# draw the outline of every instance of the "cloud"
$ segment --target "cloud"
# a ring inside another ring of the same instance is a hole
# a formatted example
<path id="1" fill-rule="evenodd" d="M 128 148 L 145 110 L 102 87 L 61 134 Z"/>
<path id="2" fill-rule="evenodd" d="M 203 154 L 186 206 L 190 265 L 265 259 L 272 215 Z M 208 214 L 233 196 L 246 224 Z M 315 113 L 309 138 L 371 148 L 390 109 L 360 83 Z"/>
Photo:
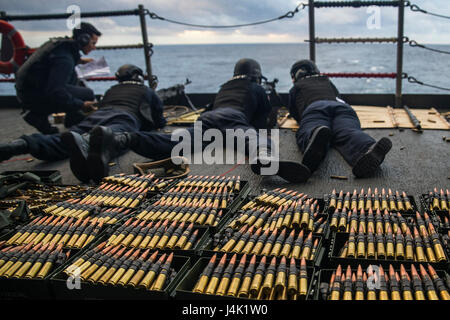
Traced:
<path id="1" fill-rule="evenodd" d="M 147 19 L 147 24 L 150 41 L 156 44 L 195 43 L 265 42 L 298 41 L 302 42 L 309 37 L 307 8 L 297 13 L 294 18 L 281 20 L 262 25 L 235 29 L 203 29 L 178 25 L 159 20 Z M 146 8 L 165 18 L 196 24 L 219 25 L 240 24 L 278 17 L 295 8 L 299 2 L 294 0 L 278 2 L 270 0 L 202 0 L 190 1 L 168 0 L 152 0 L 149 4 L 145 3 Z M 381 29 L 368 29 L 366 23 L 370 15 L 365 8 L 324 8 L 316 9 L 316 36 L 323 37 L 391 37 L 397 35 L 397 8 L 382 8 L 381 9 Z M 67 5 L 78 4 L 83 12 L 114 10 L 134 10 L 142 0 L 100 0 L 96 1 L 84 0 L 61 0 L 57 2 L 49 0 L 19 1 L 0 0 L 0 8 L 10 14 L 62 13 L 66 11 Z M 421 43 L 449 43 L 448 20 L 412 12 L 406 7 L 405 12 L 405 35 Z M 85 19 L 96 25 L 104 34 L 98 44 L 132 43 L 136 41 L 141 42 L 140 27 L 138 16 L 126 16 L 95 19 Z M 17 29 L 24 34 L 27 45 L 36 46 L 49 37 L 70 34 L 64 19 L 49 21 L 12 21 Z M 413 0 L 412 2 L 431 12 L 448 12 L 447 0 L 436 0 L 432 2 L 424 0 Z"/>

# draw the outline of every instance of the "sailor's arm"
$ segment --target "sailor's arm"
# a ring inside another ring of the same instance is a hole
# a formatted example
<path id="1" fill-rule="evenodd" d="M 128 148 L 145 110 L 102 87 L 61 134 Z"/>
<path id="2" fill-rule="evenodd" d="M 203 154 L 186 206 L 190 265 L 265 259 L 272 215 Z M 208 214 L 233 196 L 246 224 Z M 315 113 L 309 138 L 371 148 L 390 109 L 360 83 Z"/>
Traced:
<path id="1" fill-rule="evenodd" d="M 67 90 L 66 85 L 69 84 L 74 68 L 74 64 L 70 57 L 62 56 L 58 56 L 53 59 L 49 71 L 47 86 L 45 92 L 46 95 L 50 97 L 53 101 L 64 108 L 72 111 L 81 109 L 84 105 L 84 102 L 82 100 L 75 97 Z"/>

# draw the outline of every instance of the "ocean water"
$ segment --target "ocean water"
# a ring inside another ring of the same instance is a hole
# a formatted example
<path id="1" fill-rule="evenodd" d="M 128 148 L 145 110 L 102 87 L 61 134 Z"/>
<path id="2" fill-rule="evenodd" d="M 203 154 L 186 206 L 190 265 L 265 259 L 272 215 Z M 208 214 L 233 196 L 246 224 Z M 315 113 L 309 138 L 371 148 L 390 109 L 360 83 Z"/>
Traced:
<path id="1" fill-rule="evenodd" d="M 305 43 L 298 44 L 228 44 L 206 45 L 155 45 L 151 61 L 154 74 L 158 76 L 159 82 L 158 89 L 165 88 L 184 82 L 187 77 L 193 82 L 186 87 L 186 93 L 213 93 L 218 91 L 220 85 L 232 77 L 234 65 L 239 58 L 253 58 L 260 62 L 263 74 L 270 80 L 278 79 L 277 91 L 287 93 L 292 84 L 289 74 L 290 66 L 297 60 L 309 57 L 309 46 Z M 321 44 L 316 46 L 317 65 L 322 72 L 370 72 L 385 73 L 396 72 L 396 45 L 390 44 Z M 450 88 L 450 56 L 422 49 L 404 46 L 404 71 L 422 82 Z M 340 93 L 395 93 L 395 79 L 352 79 L 332 78 Z M 88 57 L 105 57 L 113 74 L 120 65 L 127 63 L 136 64 L 145 70 L 143 49 L 132 49 L 130 50 L 100 50 L 92 52 Z M 404 80 L 402 90 L 406 93 L 447 93 L 449 92 L 412 84 Z M 114 82 L 89 82 L 89 86 L 98 94 L 103 94 Z M 15 95 L 13 84 L 0 83 L 0 95 Z M 450 45 L 432 45 L 433 48 L 450 51 Z"/>

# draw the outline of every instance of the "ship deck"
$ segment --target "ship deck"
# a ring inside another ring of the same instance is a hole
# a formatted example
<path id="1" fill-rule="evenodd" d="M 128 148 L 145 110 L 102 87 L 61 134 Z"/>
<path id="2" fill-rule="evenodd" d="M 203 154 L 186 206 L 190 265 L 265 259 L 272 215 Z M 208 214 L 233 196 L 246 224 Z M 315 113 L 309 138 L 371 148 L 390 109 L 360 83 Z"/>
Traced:
<path id="1" fill-rule="evenodd" d="M 384 136 L 389 136 L 393 143 L 393 147 L 374 177 L 363 179 L 358 179 L 352 175 L 351 169 L 341 156 L 335 149 L 332 148 L 319 168 L 306 183 L 296 184 L 289 183 L 277 176 L 265 177 L 255 176 L 248 165 L 233 165 L 229 164 L 213 165 L 190 165 L 191 171 L 193 175 L 240 175 L 242 180 L 248 180 L 254 194 L 264 188 L 268 189 L 283 187 L 303 192 L 316 197 L 321 197 L 326 193 L 330 193 L 332 189 L 350 191 L 354 189 L 382 187 L 406 192 L 418 199 L 419 195 L 430 190 L 435 187 L 442 188 L 448 188 L 450 183 L 450 144 L 442 138 L 450 136 L 450 131 L 434 130 L 426 130 L 420 134 L 408 129 L 369 129 L 365 131 L 377 140 Z M 46 162 L 35 159 L 31 161 L 26 159 L 33 158 L 29 155 L 21 155 L 0 164 L 0 172 L 15 170 L 60 170 L 63 184 L 79 184 L 78 180 L 71 173 L 68 160 L 53 162 Z M 20 115 L 20 109 L 14 108 L 1 108 L 0 113 L 0 123 L 1 141 L 5 142 L 25 134 L 35 133 L 35 129 L 24 122 Z M 295 143 L 295 136 L 293 130 L 281 129 L 280 134 L 280 154 L 287 159 L 301 161 L 302 155 Z M 148 160 L 130 151 L 119 159 L 115 160 L 116 165 L 112 166 L 110 173 L 133 173 L 132 163 Z M 348 180 L 338 180 L 330 177 L 333 176 L 345 176 Z M 64 130 L 61 125 L 59 129 Z"/>

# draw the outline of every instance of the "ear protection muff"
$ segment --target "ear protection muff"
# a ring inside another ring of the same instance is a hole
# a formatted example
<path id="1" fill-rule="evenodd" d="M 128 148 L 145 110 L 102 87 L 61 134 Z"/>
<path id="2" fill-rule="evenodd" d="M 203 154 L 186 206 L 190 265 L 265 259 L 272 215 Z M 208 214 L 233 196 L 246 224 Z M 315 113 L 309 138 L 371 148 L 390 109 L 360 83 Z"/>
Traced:
<path id="1" fill-rule="evenodd" d="M 89 44 L 90 40 L 91 40 L 91 36 L 87 33 L 81 33 L 76 39 L 76 40 L 79 45 L 81 49 L 82 48 Z"/>

